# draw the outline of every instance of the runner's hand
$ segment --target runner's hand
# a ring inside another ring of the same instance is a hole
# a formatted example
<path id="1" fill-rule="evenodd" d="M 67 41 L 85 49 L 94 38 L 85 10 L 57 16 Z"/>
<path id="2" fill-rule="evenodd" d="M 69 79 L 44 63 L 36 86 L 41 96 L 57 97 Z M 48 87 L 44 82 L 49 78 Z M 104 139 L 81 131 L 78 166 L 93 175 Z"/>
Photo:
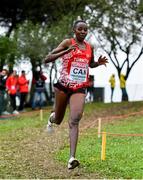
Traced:
<path id="1" fill-rule="evenodd" d="M 105 57 L 100 56 L 98 60 L 98 65 L 105 65 L 105 67 L 108 62 L 108 59 L 104 56 Z"/>
<path id="2" fill-rule="evenodd" d="M 67 50 L 67 52 L 69 52 L 76 49 L 77 48 L 77 44 L 76 44 L 69 46 L 69 48 Z"/>

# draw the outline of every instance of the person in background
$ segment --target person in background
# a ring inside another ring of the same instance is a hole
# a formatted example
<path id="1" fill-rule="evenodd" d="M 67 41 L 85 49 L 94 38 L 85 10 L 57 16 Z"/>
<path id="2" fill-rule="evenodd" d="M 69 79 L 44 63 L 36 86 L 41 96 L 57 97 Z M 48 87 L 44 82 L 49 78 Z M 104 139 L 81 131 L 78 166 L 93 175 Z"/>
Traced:
<path id="1" fill-rule="evenodd" d="M 35 74 L 35 76 L 33 78 L 34 90 L 34 94 L 32 102 L 32 108 L 33 110 L 38 107 L 41 109 L 44 105 L 45 101 L 46 103 L 45 88 L 45 80 L 47 79 L 43 74 L 41 71 L 37 71 Z"/>
<path id="2" fill-rule="evenodd" d="M 112 74 L 109 80 L 110 85 L 111 89 L 111 102 L 113 102 L 113 95 L 115 87 L 115 74 Z"/>
<path id="3" fill-rule="evenodd" d="M 122 93 L 122 101 L 128 101 L 128 95 L 126 89 L 126 81 L 125 76 L 126 75 L 122 74 L 120 76 L 120 86 Z"/>
<path id="4" fill-rule="evenodd" d="M 21 74 L 18 78 L 18 84 L 20 96 L 20 104 L 18 110 L 19 111 L 23 111 L 24 110 L 24 106 L 26 101 L 26 99 L 28 92 L 28 88 L 29 80 L 27 80 L 25 73 L 24 69 L 23 71 L 22 69 Z"/>
<path id="5" fill-rule="evenodd" d="M 11 105 L 13 110 L 12 113 L 15 114 L 19 114 L 18 110 L 17 112 L 16 101 L 16 96 L 18 89 L 18 78 L 16 70 L 13 70 L 11 74 L 7 79 L 6 82 L 6 86 L 8 93 L 10 97 Z"/>
<path id="6" fill-rule="evenodd" d="M 87 89 L 87 95 L 90 95 L 88 97 L 88 101 L 86 102 L 93 102 L 94 98 L 94 76 L 90 75 L 89 77 L 89 81 Z"/>
<path id="7" fill-rule="evenodd" d="M 6 85 L 6 81 L 8 77 L 8 70 L 7 69 L 3 69 L 0 73 L 0 115 L 9 115 L 10 114 L 7 110 L 7 102 L 8 104 L 7 100 L 7 96 Z"/>
<path id="8" fill-rule="evenodd" d="M 60 72 L 60 76 L 57 83 L 54 84 L 55 90 L 55 107 L 54 112 L 52 112 L 48 120 L 47 129 L 51 131 L 53 123 L 60 125 L 64 118 L 65 113 L 68 103 L 70 107 L 69 128 L 70 148 L 70 154 L 68 162 L 68 169 L 73 169 L 79 166 L 80 162 L 75 158 L 78 139 L 79 129 L 79 123 L 83 113 L 85 101 L 86 93 L 86 89 L 89 84 L 89 67 L 93 68 L 97 67 L 101 65 L 106 65 L 108 62 L 106 57 L 100 56 L 97 62 L 94 61 L 93 47 L 89 43 L 84 40 L 88 32 L 88 27 L 86 21 L 80 20 L 75 22 L 73 26 L 73 30 L 75 37 L 63 40 L 56 48 L 45 57 L 44 63 L 54 62 L 59 57 L 62 63 L 62 67 Z"/>

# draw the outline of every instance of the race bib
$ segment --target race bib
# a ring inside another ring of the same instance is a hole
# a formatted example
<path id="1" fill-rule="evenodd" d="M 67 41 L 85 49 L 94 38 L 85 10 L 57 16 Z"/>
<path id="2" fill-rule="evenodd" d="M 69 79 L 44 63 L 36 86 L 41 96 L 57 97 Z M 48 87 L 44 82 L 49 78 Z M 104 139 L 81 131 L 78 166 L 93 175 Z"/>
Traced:
<path id="1" fill-rule="evenodd" d="M 70 80 L 75 81 L 80 83 L 85 82 L 86 82 L 87 75 L 88 69 L 88 68 L 87 64 L 82 63 L 72 62 L 69 76 Z"/>

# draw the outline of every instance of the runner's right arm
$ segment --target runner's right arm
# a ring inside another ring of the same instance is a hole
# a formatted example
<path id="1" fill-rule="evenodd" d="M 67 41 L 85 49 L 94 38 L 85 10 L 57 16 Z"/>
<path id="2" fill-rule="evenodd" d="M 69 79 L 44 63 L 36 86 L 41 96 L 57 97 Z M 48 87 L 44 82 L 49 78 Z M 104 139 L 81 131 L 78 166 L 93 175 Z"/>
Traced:
<path id="1" fill-rule="evenodd" d="M 57 48 L 56 48 L 50 53 L 45 57 L 44 62 L 45 63 L 53 62 L 54 61 L 58 58 L 69 52 L 76 47 L 72 46 L 71 45 L 71 40 L 70 39 L 66 39 L 64 40 L 59 44 Z"/>

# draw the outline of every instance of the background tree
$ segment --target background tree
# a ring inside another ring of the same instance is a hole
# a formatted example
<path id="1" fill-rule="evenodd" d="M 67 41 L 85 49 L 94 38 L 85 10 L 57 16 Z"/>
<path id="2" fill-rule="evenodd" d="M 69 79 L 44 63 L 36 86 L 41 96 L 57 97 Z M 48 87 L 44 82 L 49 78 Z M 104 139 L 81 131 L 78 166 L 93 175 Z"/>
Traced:
<path id="1" fill-rule="evenodd" d="M 50 28 L 47 26 L 41 27 L 41 25 L 37 23 L 38 24 L 33 24 L 32 22 L 28 21 L 24 22 L 23 24 L 19 25 L 12 35 L 11 37 L 17 42 L 17 58 L 19 58 L 22 54 L 26 57 L 30 58 L 32 64 L 33 70 L 33 72 L 36 68 L 36 66 L 41 66 L 43 58 L 45 58 L 46 54 L 48 54 L 52 49 L 56 47 L 59 42 L 63 39 L 65 35 L 67 35 L 71 33 L 71 31 L 69 31 L 69 24 L 71 24 L 71 22 L 69 23 L 70 18 L 67 20 L 66 16 L 64 21 L 60 21 L 55 25 L 54 23 Z M 50 97 L 52 97 L 52 81 L 53 71 L 54 71 L 56 75 L 57 68 L 57 64 L 59 63 L 53 63 L 53 65 L 47 66 L 47 71 L 49 71 L 50 87 L 49 85 L 50 91 Z M 60 27 L 62 26 L 63 28 Z"/>
<path id="2" fill-rule="evenodd" d="M 46 29 L 40 28 L 42 27 L 38 24 L 35 24 L 35 25 L 31 22 L 30 21 L 26 21 L 26 22 L 18 26 L 16 30 L 14 31 L 13 35 L 13 39 L 15 39 L 17 43 L 17 50 L 19 54 L 19 56 L 22 55 L 26 56 L 24 57 L 29 57 L 31 61 L 33 68 L 35 68 L 36 64 L 42 65 L 41 64 L 41 60 L 46 53 L 48 48 L 47 43 L 47 33 Z"/>
<path id="3" fill-rule="evenodd" d="M 67 33 L 67 37 L 71 33 L 70 29 L 74 19 L 83 14 L 85 7 L 91 0 L 45 0 L 40 1 L 38 0 L 2 0 L 0 8 L 0 25 L 6 27 L 7 31 L 6 36 L 9 37 L 13 36 L 13 39 L 16 39 L 18 50 L 17 48 L 18 58 L 20 54 L 30 58 L 34 69 L 35 65 L 36 67 L 36 63 L 40 64 L 43 57 L 61 41 Z M 50 77 L 51 77 L 53 72 L 56 68 L 56 64 L 54 65 L 48 67 L 50 67 L 49 71 L 51 72 Z M 12 33 L 12 32 L 14 32 L 14 37 Z"/>
<path id="4" fill-rule="evenodd" d="M 142 6 L 140 2 L 135 0 L 123 1 L 125 0 L 106 0 L 104 1 L 104 5 L 105 6 L 99 6 L 102 8 L 98 9 L 97 10 L 97 6 L 93 4 L 89 6 L 88 12 L 91 16 L 89 22 L 90 22 L 92 31 L 95 35 L 100 45 L 105 51 L 108 55 L 111 61 L 116 69 L 118 73 L 119 79 L 121 73 L 124 73 L 126 81 L 128 78 L 130 73 L 134 66 L 141 57 L 143 53 L 143 25 Z M 100 3 L 100 5 L 101 5 L 101 0 L 98 4 Z"/>
<path id="5" fill-rule="evenodd" d="M 0 24 L 8 28 L 7 36 L 14 39 L 13 40 L 17 44 L 16 48 L 18 53 L 15 52 L 15 54 L 23 54 L 26 56 L 30 57 L 32 63 L 34 68 L 36 62 L 40 63 L 44 56 L 52 49 L 64 38 L 70 36 L 72 32 L 71 29 L 74 20 L 79 17 L 86 20 L 90 25 L 90 29 L 95 35 L 101 47 L 105 50 L 116 69 L 118 73 L 118 76 L 120 76 L 121 72 L 124 72 L 126 80 L 127 80 L 130 73 L 135 64 L 139 60 L 142 55 L 143 51 L 143 44 L 142 40 L 143 26 L 142 21 L 143 23 L 143 4 L 141 0 L 130 0 L 126 1 L 122 0 L 102 0 L 98 1 L 90 0 L 41 0 L 43 1 L 36 0 L 30 1 L 32 0 L 2 0 L 0 8 Z M 50 72 L 52 73 L 53 69 L 56 69 L 56 64 L 51 66 Z M 15 60 L 11 60 L 12 63 Z"/>
<path id="6" fill-rule="evenodd" d="M 0 13 L 0 22 L 1 26 L 7 27 L 8 31 L 7 32 L 7 36 L 10 36 L 11 32 L 15 29 L 17 25 L 22 23 L 26 20 L 30 20 L 31 21 L 35 24 L 35 23 L 39 23 L 44 26 L 45 24 L 49 26 L 50 28 L 51 24 L 56 23 L 62 19 L 62 17 L 68 15 L 70 11 L 74 14 L 71 15 L 74 16 L 80 14 L 84 11 L 85 5 L 89 5 L 88 4 L 91 0 L 42 0 L 43 1 L 35 0 L 1 0 Z"/>
<path id="7" fill-rule="evenodd" d="M 10 68 L 10 70 L 14 62 L 14 56 L 16 55 L 17 49 L 17 45 L 15 41 L 15 40 L 12 39 L 7 37 L 0 36 L 0 69 L 2 69 L 2 68 L 5 64 L 9 64 L 8 65 Z"/>

